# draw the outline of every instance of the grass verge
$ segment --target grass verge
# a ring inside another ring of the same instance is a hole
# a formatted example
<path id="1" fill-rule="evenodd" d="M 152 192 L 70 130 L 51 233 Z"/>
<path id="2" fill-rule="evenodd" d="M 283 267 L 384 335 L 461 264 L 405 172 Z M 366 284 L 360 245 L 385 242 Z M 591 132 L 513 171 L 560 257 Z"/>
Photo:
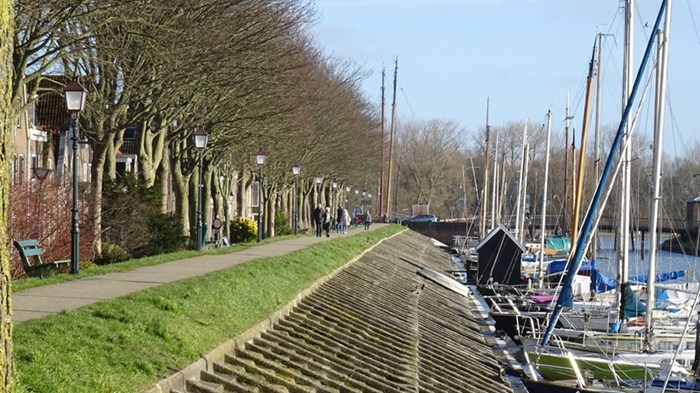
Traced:
<path id="1" fill-rule="evenodd" d="M 381 239 L 406 229 L 398 225 L 389 225 L 379 229 L 316 244 L 284 256 L 259 259 L 228 269 L 154 288 L 114 300 L 99 303 L 73 311 L 23 323 L 14 328 L 15 357 L 18 380 L 18 392 L 90 392 L 141 392 L 157 381 L 183 368 L 225 341 L 240 334 L 258 323 L 291 300 L 298 292 L 342 265 Z"/>

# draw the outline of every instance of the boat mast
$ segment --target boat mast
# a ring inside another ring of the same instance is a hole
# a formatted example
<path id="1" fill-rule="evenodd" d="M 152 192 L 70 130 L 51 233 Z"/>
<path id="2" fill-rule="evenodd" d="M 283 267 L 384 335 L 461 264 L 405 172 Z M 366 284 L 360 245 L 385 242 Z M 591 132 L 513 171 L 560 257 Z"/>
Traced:
<path id="1" fill-rule="evenodd" d="M 601 90 L 602 68 L 602 60 L 603 62 L 602 52 L 605 34 L 601 33 L 598 33 L 598 50 L 596 94 L 596 116 L 594 142 L 594 171 L 596 180 L 600 177 L 599 162 L 600 158 L 599 149 L 600 116 L 601 100 Z M 593 249 L 592 256 L 593 260 L 597 260 L 598 240 L 598 231 L 594 231 L 592 247 Z"/>
<path id="2" fill-rule="evenodd" d="M 579 217 L 582 201 L 583 186 L 586 149 L 586 143 L 590 105 L 590 100 L 595 58 L 596 46 L 595 40 L 589 65 L 589 71 L 587 79 L 586 96 L 583 115 L 581 138 L 581 145 L 579 153 L 578 172 L 576 186 L 574 190 L 574 208 L 571 228 L 572 232 L 571 239 L 576 239 L 578 233 Z"/>
<path id="3" fill-rule="evenodd" d="M 551 110 L 548 110 L 547 115 L 547 135 L 545 153 L 545 164 L 543 184 L 543 196 L 541 213 L 540 232 L 540 252 L 538 269 L 539 271 L 538 287 L 543 288 L 544 268 L 544 259 L 545 239 L 546 217 L 547 196 L 548 188 L 549 165 L 550 159 L 550 153 L 549 155 L 551 136 L 551 119 L 552 115 Z"/>
<path id="4" fill-rule="evenodd" d="M 498 185 L 498 138 L 499 134 L 500 133 L 496 132 L 496 137 L 494 149 L 494 164 L 493 171 L 494 177 L 492 187 L 491 213 L 491 222 L 490 229 L 493 230 L 496 224 L 496 209 L 498 188 L 497 183 Z"/>
<path id="5" fill-rule="evenodd" d="M 479 238 L 483 238 L 485 235 L 487 215 L 488 188 L 489 182 L 489 136 L 490 132 L 489 117 L 489 99 L 487 96 L 486 115 L 486 122 L 485 131 L 486 135 L 485 146 L 485 156 L 484 165 L 483 186 L 482 190 L 483 194 L 480 203 L 480 208 L 481 212 L 480 217 L 480 221 Z M 472 165 L 472 171 L 473 169 L 473 163 Z"/>
<path id="6" fill-rule="evenodd" d="M 668 0 L 668 9 L 666 13 L 664 30 L 658 32 L 658 64 L 657 68 L 654 143 L 654 157 L 653 192 L 652 204 L 650 216 L 650 258 L 648 270 L 647 289 L 648 295 L 646 321 L 647 333 L 645 341 L 645 350 L 654 351 L 652 310 L 655 302 L 655 270 L 658 236 L 657 236 L 661 181 L 662 171 L 661 173 L 664 118 L 665 96 L 668 60 L 670 28 L 671 0 Z"/>
<path id="7" fill-rule="evenodd" d="M 521 215 L 520 226 L 520 241 L 522 242 L 524 238 L 525 211 L 525 207 L 527 200 L 527 189 L 529 168 L 529 164 L 530 146 L 528 142 L 525 146 L 524 159 L 524 172 L 523 181 L 522 204 L 523 210 Z"/>
<path id="8" fill-rule="evenodd" d="M 631 158 L 631 151 L 629 141 L 631 128 L 628 122 L 625 126 L 622 144 L 625 148 L 623 152 L 621 178 L 621 199 L 620 204 L 621 208 L 618 229 L 619 236 L 618 247 L 618 274 L 617 295 L 622 314 L 622 285 L 628 281 L 629 269 L 630 216 Z M 622 108 L 626 107 L 631 88 L 631 80 L 633 57 L 633 13 L 635 0 L 625 0 L 625 28 L 623 74 L 622 101 Z"/>
<path id="9" fill-rule="evenodd" d="M 573 303 L 573 291 L 572 286 L 574 278 L 578 271 L 583 260 L 583 256 L 590 241 L 591 230 L 599 212 L 605 206 L 600 202 L 611 174 L 615 156 L 619 151 L 634 99 L 639 89 L 646 66 L 666 7 L 667 0 L 662 0 L 661 6 L 651 33 L 636 77 L 627 103 L 624 110 L 602 172 L 600 180 L 596 188 L 588 210 L 581 226 L 581 234 L 576 240 L 576 244 L 561 287 L 561 292 L 557 299 L 557 303 L 551 316 L 545 332 L 540 343 L 543 346 L 547 344 L 564 307 L 571 307 Z"/>
<path id="10" fill-rule="evenodd" d="M 380 174 L 380 180 L 378 197 L 379 201 L 379 210 L 380 218 L 384 218 L 384 174 L 385 160 L 384 156 L 385 148 L 385 82 L 385 68 L 382 64 L 381 83 L 381 133 Z"/>
<path id="11" fill-rule="evenodd" d="M 565 129 L 564 160 L 564 194 L 563 198 L 562 219 L 562 234 L 565 234 L 567 231 L 567 222 L 566 218 L 569 194 L 568 193 L 568 150 L 569 146 L 568 139 L 570 124 L 570 120 L 574 118 L 569 113 L 569 92 L 567 91 L 565 114 Z"/>
<path id="12" fill-rule="evenodd" d="M 389 157 L 387 176 L 386 208 L 386 211 L 391 215 L 391 202 L 392 180 L 393 152 L 396 120 L 396 96 L 397 84 L 398 62 L 398 55 L 395 59 L 395 64 L 393 84 L 393 91 L 392 108 L 390 128 Z"/>
<path id="13" fill-rule="evenodd" d="M 523 131 L 522 142 L 522 154 L 519 174 L 517 194 L 516 207 L 515 236 L 522 243 L 521 222 L 521 205 L 523 188 L 524 176 L 525 155 L 525 151 L 527 140 L 527 133 L 528 121 L 526 120 Z"/>

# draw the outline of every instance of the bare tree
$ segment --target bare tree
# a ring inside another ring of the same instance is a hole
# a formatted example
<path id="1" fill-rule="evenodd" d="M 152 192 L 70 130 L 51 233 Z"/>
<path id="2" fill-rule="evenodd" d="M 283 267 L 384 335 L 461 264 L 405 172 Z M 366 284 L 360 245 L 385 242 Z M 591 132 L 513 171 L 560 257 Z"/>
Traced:
<path id="1" fill-rule="evenodd" d="M 14 34 L 13 11 L 13 2 L 8 0 L 0 0 L 0 126 L 2 133 L 2 154 L 0 154 L 0 202 L 3 207 L 0 211 L 0 242 L 5 245 L 9 244 L 7 229 L 8 196 L 10 181 L 9 163 L 8 159 L 11 155 L 12 144 L 10 139 L 11 131 L 15 123 L 15 114 L 12 103 L 13 90 L 12 85 L 13 80 L 12 55 L 12 38 Z M 9 253 L 7 247 L 0 247 L 0 348 L 0 392 L 15 392 L 13 349 L 12 336 L 13 332 L 11 300 L 11 276 L 9 258 Z"/>

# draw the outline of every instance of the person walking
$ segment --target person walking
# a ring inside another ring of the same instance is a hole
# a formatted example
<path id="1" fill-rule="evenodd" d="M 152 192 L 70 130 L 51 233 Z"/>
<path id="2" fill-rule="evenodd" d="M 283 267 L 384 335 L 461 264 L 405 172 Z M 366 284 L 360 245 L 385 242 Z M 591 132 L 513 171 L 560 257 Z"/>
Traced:
<path id="1" fill-rule="evenodd" d="M 322 228 L 324 213 L 324 211 L 321 204 L 318 204 L 316 208 L 314 209 L 313 214 L 313 221 L 315 226 L 316 232 L 316 237 L 322 237 Z"/>
<path id="2" fill-rule="evenodd" d="M 336 213 L 336 219 L 335 224 L 336 222 L 335 228 L 337 233 L 341 233 L 341 222 L 343 211 L 344 209 L 340 206 L 339 206 Z"/>
<path id="3" fill-rule="evenodd" d="M 349 225 L 350 225 L 351 221 L 350 215 L 347 209 L 343 209 L 343 213 L 342 211 L 339 227 L 340 225 L 340 230 L 341 234 L 347 234 L 347 230 Z"/>
<path id="4" fill-rule="evenodd" d="M 330 231 L 332 219 L 332 215 L 330 207 L 327 206 L 325 209 L 325 212 L 323 216 L 323 229 L 324 229 L 326 233 L 326 237 L 330 237 Z"/>
<path id="5" fill-rule="evenodd" d="M 372 218 L 369 210 L 365 212 L 363 219 L 364 225 L 364 229 L 367 230 L 368 230 L 370 225 L 372 222 Z"/>

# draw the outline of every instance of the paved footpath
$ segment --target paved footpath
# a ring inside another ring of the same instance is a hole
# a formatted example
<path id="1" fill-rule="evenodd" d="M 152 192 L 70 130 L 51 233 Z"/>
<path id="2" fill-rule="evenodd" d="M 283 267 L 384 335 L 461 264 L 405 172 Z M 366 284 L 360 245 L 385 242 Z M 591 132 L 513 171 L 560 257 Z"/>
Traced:
<path id="1" fill-rule="evenodd" d="M 199 276 L 215 271 L 225 269 L 258 258 L 284 255 L 319 242 L 343 236 L 333 232 L 330 237 L 301 236 L 296 238 L 268 243 L 225 255 L 206 255 L 139 268 L 127 272 L 113 273 L 97 276 L 93 276 L 61 283 L 38 287 L 12 294 L 13 312 L 13 320 L 15 324 L 67 310 L 71 310 L 102 301 L 117 298 L 138 291 L 187 278 Z M 348 230 L 348 235 L 358 234 L 364 229 L 360 226 Z M 381 228 L 384 224 L 375 223 L 370 226 L 370 230 Z"/>

